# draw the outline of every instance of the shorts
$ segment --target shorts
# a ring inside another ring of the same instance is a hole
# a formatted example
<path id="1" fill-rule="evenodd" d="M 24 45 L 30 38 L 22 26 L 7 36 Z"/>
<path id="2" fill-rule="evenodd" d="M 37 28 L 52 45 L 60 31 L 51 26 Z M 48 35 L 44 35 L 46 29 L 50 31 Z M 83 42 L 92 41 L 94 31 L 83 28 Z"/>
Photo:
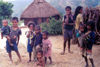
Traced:
<path id="1" fill-rule="evenodd" d="M 30 39 L 28 39 L 27 51 L 30 53 L 33 51 L 33 47 L 30 43 Z"/>
<path id="2" fill-rule="evenodd" d="M 64 33 L 64 39 L 72 39 L 72 38 L 73 34 L 72 36 L 73 32 L 72 30 L 66 30 L 65 28 Z"/>
<path id="3" fill-rule="evenodd" d="M 12 45 L 11 47 L 9 43 L 7 39 L 6 44 L 6 51 L 9 53 L 11 53 L 11 51 L 14 51 L 18 52 L 18 48 L 16 42 L 13 43 L 13 47 Z"/>

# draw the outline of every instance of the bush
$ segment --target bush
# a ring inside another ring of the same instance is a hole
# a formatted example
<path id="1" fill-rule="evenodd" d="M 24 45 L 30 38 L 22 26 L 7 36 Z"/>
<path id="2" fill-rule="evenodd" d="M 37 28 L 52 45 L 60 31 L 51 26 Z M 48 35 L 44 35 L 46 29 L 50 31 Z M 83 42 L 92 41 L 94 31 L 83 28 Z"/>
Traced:
<path id="1" fill-rule="evenodd" d="M 53 18 L 51 18 L 49 23 L 45 23 L 47 22 L 41 24 L 40 27 L 41 25 L 42 31 L 48 31 L 50 35 L 58 35 L 62 34 L 62 21 L 61 20 L 57 20 Z"/>

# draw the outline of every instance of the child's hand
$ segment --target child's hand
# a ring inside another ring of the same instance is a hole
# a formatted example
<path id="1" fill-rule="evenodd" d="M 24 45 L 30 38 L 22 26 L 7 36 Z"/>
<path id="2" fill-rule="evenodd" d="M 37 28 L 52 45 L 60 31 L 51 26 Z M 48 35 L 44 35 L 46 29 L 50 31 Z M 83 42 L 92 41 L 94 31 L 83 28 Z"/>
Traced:
<path id="1" fill-rule="evenodd" d="M 16 36 L 12 37 L 15 39 L 16 39 Z"/>
<path id="2" fill-rule="evenodd" d="M 10 37 L 9 36 L 5 37 L 10 40 Z"/>

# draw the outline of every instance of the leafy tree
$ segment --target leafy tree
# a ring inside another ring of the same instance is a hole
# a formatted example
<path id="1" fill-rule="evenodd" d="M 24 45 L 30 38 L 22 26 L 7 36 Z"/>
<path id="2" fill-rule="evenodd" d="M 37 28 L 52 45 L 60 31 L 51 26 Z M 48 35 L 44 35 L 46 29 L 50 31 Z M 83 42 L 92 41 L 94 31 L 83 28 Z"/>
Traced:
<path id="1" fill-rule="evenodd" d="M 0 1 L 0 28 L 2 26 L 2 22 L 1 24 L 2 19 L 7 19 L 11 18 L 11 16 L 13 12 L 12 8 L 13 6 L 13 4 L 11 3 L 5 2 L 1 0 Z"/>

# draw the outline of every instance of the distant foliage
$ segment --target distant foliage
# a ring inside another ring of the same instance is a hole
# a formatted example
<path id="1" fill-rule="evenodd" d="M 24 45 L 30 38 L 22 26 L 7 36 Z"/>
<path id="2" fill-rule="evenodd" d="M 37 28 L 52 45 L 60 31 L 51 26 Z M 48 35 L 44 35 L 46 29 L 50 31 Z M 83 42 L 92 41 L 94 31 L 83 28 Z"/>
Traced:
<path id="1" fill-rule="evenodd" d="M 51 18 L 49 23 L 45 23 L 47 22 L 41 24 L 40 27 L 41 25 L 42 31 L 48 31 L 50 35 L 58 35 L 62 34 L 62 21 L 60 20 L 56 20 L 53 18 Z"/>
<path id="2" fill-rule="evenodd" d="M 13 12 L 12 8 L 13 6 L 13 4 L 11 3 L 0 1 L 0 27 L 3 25 L 1 23 L 2 19 L 7 19 L 11 18 L 11 16 Z"/>

